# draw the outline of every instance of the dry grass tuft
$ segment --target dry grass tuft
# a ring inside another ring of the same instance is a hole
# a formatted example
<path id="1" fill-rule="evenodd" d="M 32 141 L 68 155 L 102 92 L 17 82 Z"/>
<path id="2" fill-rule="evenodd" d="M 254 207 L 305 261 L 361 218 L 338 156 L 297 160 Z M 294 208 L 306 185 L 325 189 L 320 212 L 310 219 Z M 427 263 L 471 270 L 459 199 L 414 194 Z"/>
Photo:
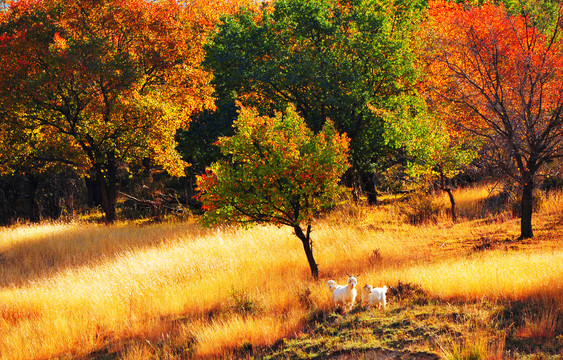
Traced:
<path id="1" fill-rule="evenodd" d="M 506 335 L 503 334 L 493 340 L 483 336 L 479 337 L 475 336 L 466 340 L 460 344 L 455 342 L 446 347 L 447 348 L 442 347 L 443 357 L 446 360 L 501 360 L 505 359 L 505 353 Z"/>
<path id="2" fill-rule="evenodd" d="M 519 327 L 516 332 L 517 337 L 531 339 L 536 343 L 541 343 L 547 340 L 554 338 L 557 330 L 562 324 L 563 318 L 562 320 L 561 305 L 557 306 L 556 304 L 550 304 L 550 305 L 542 307 L 539 312 L 533 313 L 527 313 L 524 318 L 524 324 Z"/>

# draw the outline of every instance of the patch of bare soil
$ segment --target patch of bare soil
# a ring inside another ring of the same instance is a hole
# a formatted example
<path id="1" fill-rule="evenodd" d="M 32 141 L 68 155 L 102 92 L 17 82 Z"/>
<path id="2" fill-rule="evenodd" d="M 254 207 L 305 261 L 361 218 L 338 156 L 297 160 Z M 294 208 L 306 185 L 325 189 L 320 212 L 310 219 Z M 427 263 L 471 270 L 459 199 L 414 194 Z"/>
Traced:
<path id="1" fill-rule="evenodd" d="M 419 352 L 397 351 L 381 349 L 368 349 L 370 350 L 360 351 L 356 350 L 350 351 L 341 350 L 323 358 L 323 359 L 338 360 L 357 360 L 361 359 L 366 360 L 440 360 L 439 356 L 435 354 L 423 352 Z"/>

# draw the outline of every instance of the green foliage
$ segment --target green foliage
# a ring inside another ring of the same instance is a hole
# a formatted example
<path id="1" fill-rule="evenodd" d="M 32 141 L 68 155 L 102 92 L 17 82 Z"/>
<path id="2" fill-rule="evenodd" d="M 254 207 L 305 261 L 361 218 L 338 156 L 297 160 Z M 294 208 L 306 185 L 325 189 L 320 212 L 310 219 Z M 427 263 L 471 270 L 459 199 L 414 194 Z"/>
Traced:
<path id="1" fill-rule="evenodd" d="M 416 73 L 413 64 L 413 50 L 410 35 L 423 4 L 419 1 L 323 0 L 279 0 L 263 7 L 262 14 L 248 12 L 225 18 L 206 50 L 205 65 L 214 72 L 214 85 L 219 96 L 237 97 L 247 104 L 258 108 L 265 113 L 286 108 L 286 103 L 292 103 L 314 133 L 320 131 L 328 117 L 339 131 L 346 132 L 351 139 L 351 163 L 358 169 L 369 170 L 385 148 L 382 118 L 370 111 L 368 107 L 385 108 L 390 105 L 389 98 L 409 90 Z"/>
<path id="2" fill-rule="evenodd" d="M 449 179 L 455 176 L 477 156 L 478 142 L 468 137 L 462 137 L 456 132 L 450 129 L 440 113 L 433 113 L 419 96 L 406 96 L 397 105 L 396 110 L 385 114 L 386 124 L 386 137 L 389 142 L 400 148 L 405 149 L 411 160 L 408 162 L 407 171 L 408 175 L 416 179 L 430 179 L 435 180 L 442 176 Z"/>
<path id="3" fill-rule="evenodd" d="M 177 148 L 183 159 L 192 164 L 188 170 L 197 173 L 202 173 L 208 165 L 218 160 L 221 156 L 219 148 L 213 145 L 220 136 L 228 136 L 232 135 L 233 131 L 232 125 L 237 116 L 237 111 L 234 100 L 224 105 L 219 99 L 216 103 L 217 111 L 205 111 L 193 116 L 188 129 L 182 129 L 177 132 L 176 137 L 178 144 Z"/>
<path id="4" fill-rule="evenodd" d="M 312 253 L 312 242 L 310 237 L 312 220 L 315 215 L 333 205 L 343 190 L 339 183 L 340 179 L 348 167 L 348 137 L 337 133 L 332 122 L 327 121 L 320 132 L 316 135 L 309 129 L 293 107 L 288 107 L 284 113 L 278 111 L 274 117 L 259 116 L 257 110 L 241 107 L 238 119 L 234 122 L 235 134 L 230 137 L 223 137 L 217 142 L 225 158 L 213 164 L 206 174 L 197 177 L 198 197 L 206 211 L 202 221 L 208 225 L 225 222 L 249 225 L 256 223 L 270 223 L 289 226 L 293 228 L 297 237 L 302 241 L 313 277 L 318 279 L 318 269 Z M 304 222 L 307 226 L 306 232 L 300 227 Z"/>
<path id="5" fill-rule="evenodd" d="M 259 222 L 269 222 L 282 225 L 295 226 L 303 222 L 310 223 L 314 215 L 334 204 L 342 190 L 339 184 L 340 178 L 349 165 L 347 161 L 348 139 L 343 135 L 338 134 L 329 120 L 317 136 L 307 128 L 302 119 L 291 106 L 284 113 L 278 112 L 275 117 L 259 116 L 256 110 L 242 107 L 234 124 L 235 132 L 233 136 L 220 138 L 218 143 L 225 158 L 213 164 L 208 173 L 198 178 L 199 197 L 207 211 L 204 216 L 205 223 L 210 224 L 229 222 L 248 224 Z"/>

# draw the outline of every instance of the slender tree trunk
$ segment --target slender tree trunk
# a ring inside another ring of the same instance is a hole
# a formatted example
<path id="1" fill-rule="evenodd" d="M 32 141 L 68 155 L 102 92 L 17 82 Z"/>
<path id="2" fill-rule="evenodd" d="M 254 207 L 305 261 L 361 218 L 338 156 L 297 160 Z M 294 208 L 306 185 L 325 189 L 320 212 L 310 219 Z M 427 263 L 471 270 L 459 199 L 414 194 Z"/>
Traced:
<path id="1" fill-rule="evenodd" d="M 317 265 L 313 256 L 312 246 L 312 242 L 310 238 L 311 229 L 311 225 L 308 225 L 307 232 L 306 234 L 304 233 L 299 225 L 295 225 L 294 230 L 296 235 L 302 242 L 308 262 L 310 267 L 311 273 L 314 279 L 317 280 L 319 275 Z"/>
<path id="2" fill-rule="evenodd" d="M 111 192 L 109 189 L 109 185 L 101 172 L 96 172 L 97 182 L 101 196 L 102 208 L 105 215 L 105 219 L 107 223 L 113 223 L 116 219 L 116 213 L 115 202 L 111 196 Z"/>
<path id="3" fill-rule="evenodd" d="M 448 195 L 451 205 L 451 211 L 452 221 L 455 223 L 457 220 L 456 208 L 456 204 L 451 187 L 447 186 L 447 181 L 445 176 L 442 170 L 440 170 L 440 180 L 441 184 L 440 185 L 443 191 L 445 191 Z"/>
<path id="4" fill-rule="evenodd" d="M 532 224 L 533 202 L 533 194 L 534 184 L 533 180 L 528 180 L 524 185 L 522 190 L 521 211 L 521 235 L 519 239 L 525 239 L 533 237 Z"/>
<path id="5" fill-rule="evenodd" d="M 447 187 L 447 188 L 443 190 L 448 194 L 451 205 L 451 212 L 452 220 L 455 224 L 456 220 L 457 222 L 456 206 L 455 200 L 451 188 Z"/>
<path id="6" fill-rule="evenodd" d="M 362 175 L 362 181 L 364 189 L 368 202 L 371 205 L 376 205 L 377 203 L 377 191 L 375 181 L 374 174 L 370 172 L 364 172 Z"/>

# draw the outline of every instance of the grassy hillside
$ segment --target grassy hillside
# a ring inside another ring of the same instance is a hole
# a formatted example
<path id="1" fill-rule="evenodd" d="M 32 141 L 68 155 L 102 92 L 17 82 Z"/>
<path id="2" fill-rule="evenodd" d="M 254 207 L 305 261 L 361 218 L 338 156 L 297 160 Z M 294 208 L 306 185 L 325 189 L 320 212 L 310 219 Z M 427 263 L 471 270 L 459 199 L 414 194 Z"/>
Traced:
<path id="1" fill-rule="evenodd" d="M 202 229 L 196 222 L 149 224 L 122 223 L 111 226 L 85 223 L 26 225 L 0 229 L 0 359 L 137 359 L 210 357 L 241 357 L 306 358 L 319 356 L 343 359 L 375 356 L 423 358 L 449 357 L 457 359 L 474 352 L 484 358 L 520 358 L 526 356 L 556 356 L 563 347 L 563 197 L 557 193 L 542 201 L 534 220 L 536 238 L 518 242 L 519 221 L 508 212 L 492 207 L 487 186 L 456 193 L 461 219 L 456 225 L 438 211 L 435 221 L 416 225 L 406 223 L 403 216 L 414 209 L 398 199 L 386 199 L 379 207 L 345 206 L 318 220 L 313 227 L 314 250 L 322 278 L 312 282 L 301 244 L 288 227 L 261 226 L 248 230 L 233 228 Z M 358 306 L 346 315 L 335 312 L 325 281 L 347 282 L 346 273 L 360 273 L 359 284 L 390 285 L 388 310 L 364 310 Z M 445 200 L 439 199 L 435 209 L 440 209 Z"/>

